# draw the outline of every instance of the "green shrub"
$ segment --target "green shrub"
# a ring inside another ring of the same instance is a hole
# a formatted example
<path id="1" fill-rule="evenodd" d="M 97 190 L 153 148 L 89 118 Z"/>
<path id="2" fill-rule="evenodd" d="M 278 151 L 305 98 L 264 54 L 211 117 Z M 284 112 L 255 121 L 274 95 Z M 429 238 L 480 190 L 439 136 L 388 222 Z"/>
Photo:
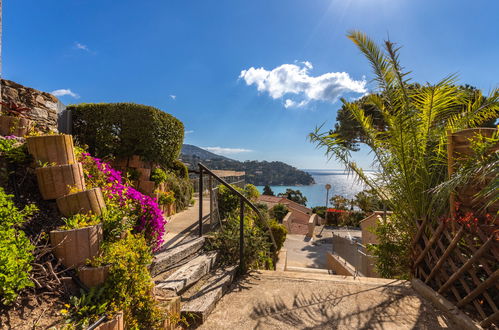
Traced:
<path id="1" fill-rule="evenodd" d="M 31 215 L 36 211 L 35 205 L 29 205 L 20 211 L 11 200 L 12 195 L 7 195 L 0 186 L 0 304 L 6 305 L 12 303 L 17 297 L 20 290 L 33 285 L 29 277 L 29 273 L 32 269 L 30 264 L 33 260 L 33 254 L 34 247 L 28 238 L 22 230 L 18 229 L 27 219 Z"/>
<path id="2" fill-rule="evenodd" d="M 166 183 L 171 181 L 174 180 L 174 175 L 173 175 L 169 172 L 161 168 L 156 168 L 152 170 L 151 176 L 151 180 L 155 182 L 158 185 L 162 183 Z"/>
<path id="3" fill-rule="evenodd" d="M 230 189 L 223 185 L 219 185 L 217 194 L 218 204 L 220 216 L 223 220 L 229 217 L 229 215 L 235 214 L 239 206 L 240 202 L 239 197 L 230 190 Z M 242 189 L 234 186 L 234 188 L 242 193 Z"/>
<path id="4" fill-rule="evenodd" d="M 274 220 L 269 222 L 269 225 L 276 244 L 277 246 L 277 252 L 283 247 L 286 236 L 288 232 L 285 226 L 281 224 Z"/>
<path id="5" fill-rule="evenodd" d="M 316 214 L 320 217 L 324 218 L 325 220 L 326 216 L 326 207 L 324 206 L 317 206 L 312 208 L 312 213 Z"/>
<path id="6" fill-rule="evenodd" d="M 341 226 L 360 227 L 360 221 L 362 221 L 366 216 L 367 215 L 363 212 L 358 212 L 352 211 L 348 212 L 338 213 L 338 225 Z"/>
<path id="7" fill-rule="evenodd" d="M 69 230 L 82 228 L 96 225 L 101 223 L 101 219 L 100 216 L 97 216 L 93 214 L 77 214 L 64 218 L 63 219 L 63 220 L 65 224 L 58 229 L 65 230 Z"/>
<path id="8" fill-rule="evenodd" d="M 177 159 L 170 163 L 168 167 L 177 177 L 185 179 L 189 177 L 188 173 L 188 169 L 186 165 L 181 161 Z"/>
<path id="9" fill-rule="evenodd" d="M 189 178 L 184 178 L 176 176 L 171 172 L 168 171 L 161 168 L 157 168 L 152 171 L 151 180 L 158 184 L 162 183 L 166 183 L 168 187 L 174 194 L 176 210 L 179 211 L 184 209 L 188 207 L 191 203 L 193 193 L 193 189 L 192 184 Z"/>
<path id="10" fill-rule="evenodd" d="M 411 257 L 411 236 L 405 232 L 399 230 L 401 221 L 395 215 L 391 215 L 388 222 L 379 222 L 375 228 L 374 232 L 378 238 L 379 243 L 375 245 L 373 244 L 367 246 L 369 252 L 377 257 L 377 261 L 375 264 L 376 271 L 381 277 L 386 278 L 408 279 L 409 275 L 407 271 L 410 267 L 412 262 Z"/>
<path id="11" fill-rule="evenodd" d="M 12 163 L 25 163 L 29 158 L 26 144 L 15 139 L 0 137 L 0 157 L 4 158 L 8 161 Z"/>
<path id="12" fill-rule="evenodd" d="M 220 215 L 223 219 L 227 217 L 231 214 L 233 214 L 237 211 L 239 207 L 240 201 L 239 197 L 230 190 L 230 189 L 223 185 L 218 185 L 218 203 Z M 255 186 L 251 184 L 247 184 L 244 188 L 233 186 L 233 187 L 251 201 L 254 203 L 260 194 Z"/>
<path id="13" fill-rule="evenodd" d="M 253 217 L 246 216 L 244 220 L 244 264 L 243 266 L 245 270 L 252 269 L 272 269 L 273 265 L 271 255 L 271 242 L 270 244 L 268 233 L 262 230 L 259 226 L 255 225 Z M 223 262 L 227 264 L 235 264 L 239 263 L 239 228 L 240 224 L 239 217 L 230 216 L 219 231 L 215 232 L 213 239 L 210 241 L 208 249 L 219 250 Z"/>
<path id="14" fill-rule="evenodd" d="M 174 196 L 174 193 L 170 191 L 165 192 L 159 191 L 158 193 L 159 195 L 158 200 L 158 204 L 163 205 L 170 205 L 174 203 L 175 203 L 176 200 Z"/>
<path id="15" fill-rule="evenodd" d="M 152 262 L 152 255 L 145 239 L 141 234 L 134 235 L 129 233 L 125 238 L 117 241 L 104 243 L 102 256 L 93 260 L 90 265 L 98 267 L 99 266 L 110 265 L 109 275 L 104 284 L 102 290 L 92 301 L 92 306 L 105 306 L 106 312 L 113 313 L 122 310 L 128 329 L 159 329 L 162 318 L 158 305 L 153 296 L 152 292 L 154 284 L 147 266 Z M 69 311 L 77 323 L 88 323 L 88 320 L 94 320 L 99 316 L 92 313 L 85 314 L 83 319 L 78 319 L 74 304 Z M 94 310 L 102 313 L 102 307 Z"/>
<path id="16" fill-rule="evenodd" d="M 276 204 L 270 211 L 270 216 L 277 220 L 278 223 L 282 223 L 283 220 L 286 215 L 289 211 L 287 206 L 283 204 Z"/>
<path id="17" fill-rule="evenodd" d="M 178 119 L 154 107 L 130 103 L 102 103 L 98 104 L 83 104 L 67 106 L 73 117 L 73 136 L 80 145 L 88 145 L 90 153 L 98 157 L 109 157 L 113 156 L 118 158 L 138 155 L 146 160 L 156 162 L 163 166 L 168 167 L 175 163 L 179 156 L 184 136 L 184 126 Z"/>

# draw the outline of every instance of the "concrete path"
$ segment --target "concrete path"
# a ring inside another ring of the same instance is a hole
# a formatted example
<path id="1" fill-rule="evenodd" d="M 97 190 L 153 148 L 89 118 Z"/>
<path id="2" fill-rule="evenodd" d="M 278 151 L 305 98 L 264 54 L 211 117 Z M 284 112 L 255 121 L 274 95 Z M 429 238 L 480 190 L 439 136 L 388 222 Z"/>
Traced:
<path id="1" fill-rule="evenodd" d="M 360 230 L 355 230 L 339 229 L 335 227 L 317 226 L 315 230 L 315 237 L 312 239 L 302 235 L 288 234 L 284 243 L 284 247 L 287 251 L 287 267 L 314 268 L 327 269 L 326 252 L 332 252 L 332 238 L 333 232 L 337 235 L 346 237 L 349 236 L 360 236 Z"/>
<path id="2" fill-rule="evenodd" d="M 318 239 L 312 239 L 302 235 L 298 235 L 288 234 L 284 243 L 284 247 L 287 251 L 287 267 L 319 268 L 326 269 L 327 267 L 326 256 L 326 252 L 332 252 L 332 241 L 331 237 L 326 237 Z"/>
<path id="3" fill-rule="evenodd" d="M 407 282 L 382 279 L 358 278 L 318 274 L 287 272 L 257 271 L 234 283 L 228 294 L 223 297 L 207 320 L 199 329 L 359 329 L 451 329 L 455 328 L 442 313 L 414 292 Z"/>
<path id="4" fill-rule="evenodd" d="M 190 239 L 198 237 L 199 229 L 198 230 L 199 212 L 199 201 L 196 197 L 194 205 L 185 210 L 175 214 L 169 218 L 169 221 L 166 226 L 166 231 L 163 237 L 165 247 L 172 247 L 180 243 L 184 243 Z M 209 214 L 209 198 L 205 197 L 203 199 L 203 215 L 205 216 Z M 206 219 L 203 223 L 207 224 Z"/>

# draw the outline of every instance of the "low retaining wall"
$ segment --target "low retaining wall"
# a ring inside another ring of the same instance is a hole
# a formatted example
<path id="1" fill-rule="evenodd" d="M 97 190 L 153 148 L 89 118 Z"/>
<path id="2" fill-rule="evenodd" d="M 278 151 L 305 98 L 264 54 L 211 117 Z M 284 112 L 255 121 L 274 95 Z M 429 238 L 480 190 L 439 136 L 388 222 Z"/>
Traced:
<path id="1" fill-rule="evenodd" d="M 308 230 L 307 237 L 314 237 L 314 232 L 318 221 L 318 217 L 317 214 L 314 214 L 309 217 L 308 226 Z"/>
<path id="2" fill-rule="evenodd" d="M 291 212 L 288 212 L 284 218 L 283 217 L 283 221 L 282 223 L 286 228 L 288 231 L 288 232 L 290 231 L 290 227 L 292 222 L 291 216 Z"/>
<path id="3" fill-rule="evenodd" d="M 365 248 L 361 244 L 350 239 L 346 237 L 342 237 L 337 235 L 333 235 L 333 250 L 335 255 L 339 256 L 343 259 L 355 269 L 359 273 L 363 274 L 363 276 L 372 277 L 379 277 L 375 270 L 375 266 L 374 265 L 375 261 L 373 257 L 369 255 Z"/>
<path id="4" fill-rule="evenodd" d="M 329 269 L 334 271 L 336 275 L 352 276 L 356 276 L 356 273 L 354 267 L 352 266 L 342 258 L 333 254 L 328 252 L 326 255 L 328 269 Z"/>

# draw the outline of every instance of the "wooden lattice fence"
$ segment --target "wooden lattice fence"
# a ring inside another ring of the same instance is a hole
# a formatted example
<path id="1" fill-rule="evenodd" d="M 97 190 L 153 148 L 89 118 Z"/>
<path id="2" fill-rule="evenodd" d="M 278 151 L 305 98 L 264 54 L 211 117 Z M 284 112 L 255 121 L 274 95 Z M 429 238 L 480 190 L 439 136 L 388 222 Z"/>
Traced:
<path id="1" fill-rule="evenodd" d="M 467 211 L 479 210 L 479 206 L 473 197 L 483 186 L 482 182 L 480 186 L 471 184 L 465 187 L 460 187 L 457 194 L 451 196 L 451 209 L 450 216 L 447 220 L 425 219 L 417 222 L 417 232 L 412 242 L 413 260 L 413 276 L 419 279 L 449 300 L 483 327 L 499 326 L 499 228 L 496 203 L 487 210 L 489 216 L 477 216 L 473 213 L 467 217 L 458 217 L 455 212 L 454 204 L 457 200 Z M 471 152 L 469 142 L 476 134 L 484 135 L 490 137 L 495 129 L 474 129 L 460 132 L 449 135 L 448 147 L 449 171 L 450 176 L 459 164 L 459 159 L 463 159 Z M 491 152 L 498 152 L 499 146 L 492 148 Z"/>
<path id="2" fill-rule="evenodd" d="M 454 224 L 455 230 L 450 226 L 450 222 L 425 220 L 418 222 L 419 229 L 413 241 L 414 260 L 413 269 L 413 275 L 455 304 L 460 309 L 474 319 L 479 321 L 484 328 L 499 321 L 499 263 L 499 239 L 496 224 L 482 224 L 468 226 L 464 224 Z"/>

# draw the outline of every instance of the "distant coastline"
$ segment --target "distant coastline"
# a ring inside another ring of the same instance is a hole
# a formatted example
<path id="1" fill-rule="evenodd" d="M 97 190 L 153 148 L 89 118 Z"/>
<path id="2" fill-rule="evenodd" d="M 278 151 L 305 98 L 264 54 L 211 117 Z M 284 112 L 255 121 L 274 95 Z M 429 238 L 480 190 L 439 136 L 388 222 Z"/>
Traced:
<path id="1" fill-rule="evenodd" d="M 285 163 L 277 161 L 246 161 L 242 162 L 212 153 L 196 146 L 184 144 L 181 155 L 181 160 L 191 169 L 195 169 L 197 163 L 201 161 L 211 169 L 218 170 L 228 170 L 243 171 L 246 173 L 245 178 L 246 182 L 255 185 L 279 185 L 284 186 L 288 185 L 303 186 L 311 185 L 315 183 L 313 176 L 306 172 Z"/>
<path id="2" fill-rule="evenodd" d="M 332 170 L 328 169 L 302 169 L 314 178 L 314 183 L 309 185 L 269 185 L 275 194 L 284 193 L 287 189 L 300 190 L 307 199 L 307 207 L 325 206 L 326 200 L 326 195 L 325 184 L 331 184 L 332 188 L 329 192 L 329 198 L 335 195 L 341 195 L 347 198 L 352 199 L 359 192 L 365 189 L 364 185 L 357 183 L 353 174 L 349 174 L 343 169 Z M 262 194 L 264 185 L 257 185 L 257 188 Z M 376 172 L 371 170 L 365 170 L 369 173 Z"/>

